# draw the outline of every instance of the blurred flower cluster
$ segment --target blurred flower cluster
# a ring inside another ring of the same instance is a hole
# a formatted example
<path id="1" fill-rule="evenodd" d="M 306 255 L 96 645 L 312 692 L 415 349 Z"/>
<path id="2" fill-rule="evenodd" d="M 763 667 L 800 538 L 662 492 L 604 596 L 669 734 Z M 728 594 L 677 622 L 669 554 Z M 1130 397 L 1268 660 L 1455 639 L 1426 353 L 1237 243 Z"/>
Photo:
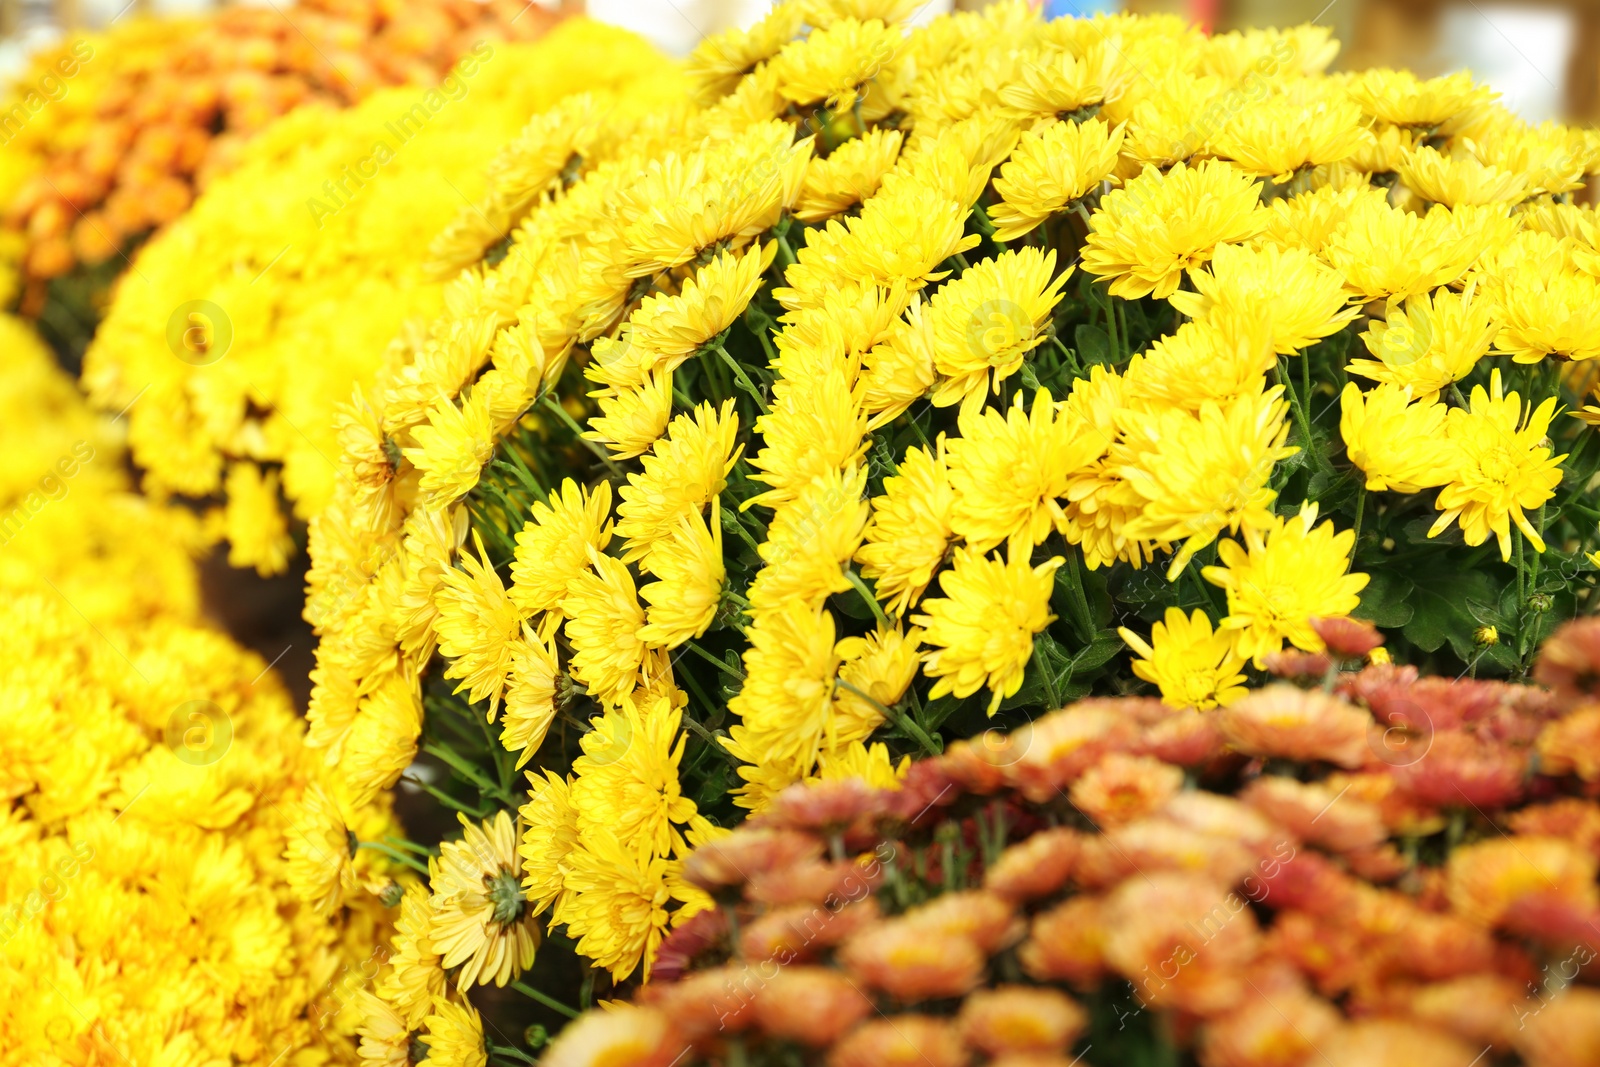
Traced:
<path id="1" fill-rule="evenodd" d="M 322 508 L 331 492 L 339 446 L 335 407 L 373 389 L 388 350 L 423 340 L 419 326 L 444 311 L 441 285 L 424 274 L 421 252 L 484 184 L 483 170 L 530 117 L 581 88 L 589 100 L 611 102 L 667 67 L 642 40 L 595 23 L 573 20 L 536 44 L 478 44 L 437 86 L 387 89 L 344 111 L 307 105 L 281 120 L 251 142 L 234 168 L 138 253 L 86 355 L 83 380 L 94 402 L 113 414 L 128 405 L 133 459 L 144 469 L 149 493 L 221 498 L 215 529 L 230 542 L 230 562 L 269 574 L 282 571 L 295 550 L 284 498 L 302 521 Z"/>
<path id="2" fill-rule="evenodd" d="M 1379 637 L 1370 628 L 1342 622 L 1321 626 L 1328 654 L 1278 659 L 1277 671 L 1325 676 L 1264 686 L 1226 709 L 1178 710 L 1145 698 L 1089 698 L 1011 732 L 958 743 L 887 790 L 852 781 L 790 786 L 762 816 L 688 856 L 684 878 L 719 901 L 668 937 L 636 1005 L 602 1009 L 576 1022 L 540 1061 L 550 1067 L 692 1064 L 964 1065 L 981 1062 L 1021 1067 L 1197 1062 L 1204 1067 L 1409 1067 L 1490 1062 L 1555 1067 L 1589 1063 L 1600 1036 L 1600 809 L 1593 726 L 1600 690 L 1600 620 L 1585 619 L 1556 632 L 1535 669 L 1550 689 L 1435 677 L 1368 661 Z"/>
<path id="3" fill-rule="evenodd" d="M 42 344 L 16 319 L 0 317 L 6 374 L 0 381 L 0 440 L 8 460 L 0 487 L 0 614 L 8 636 L 0 674 L 0 835 L 5 859 L 0 879 L 0 1063 L 25 1067 L 101 1064 L 354 1063 L 355 994 L 385 959 L 393 927 L 379 898 L 367 892 L 331 916 L 295 900 L 296 848 L 284 842 L 306 797 L 319 792 L 320 760 L 304 745 L 304 727 L 268 664 L 201 620 L 192 548 L 198 537 L 193 518 L 128 492 L 119 422 L 92 414 Z M 385 796 L 363 807 L 346 806 L 352 825 L 374 839 L 398 833 Z M 389 884 L 390 859 L 369 850 L 357 862 L 361 877 L 380 890 Z M 315 857 L 339 856 L 355 884 L 349 840 L 319 840 Z"/>
<path id="4" fill-rule="evenodd" d="M 490 3 L 432 0 L 400 4 L 381 0 L 308 0 L 288 7 L 230 7 L 206 19 L 135 20 L 38 55 L 2 107 L 37 112 L 29 96 L 42 96 L 48 109 L 70 99 L 71 120 L 52 114 L 23 126 L 20 143 L 41 153 L 41 167 L 7 204 L 7 222 L 28 235 L 27 271 L 34 278 L 55 278 L 80 264 L 94 265 L 129 252 L 141 238 L 184 213 L 197 191 L 237 164 L 244 144 L 279 116 L 307 101 L 346 107 L 389 85 L 430 86 L 484 41 L 533 39 L 550 27 L 550 12 L 507 0 Z"/>
<path id="5" fill-rule="evenodd" d="M 328 506 L 311 517 L 307 617 L 319 634 L 309 737 L 357 797 L 406 781 L 465 818 L 466 836 L 429 848 L 432 890 L 405 943 L 422 977 L 368 1005 L 370 1027 L 398 1044 L 428 1010 L 456 1036 L 475 984 L 513 985 L 549 1009 L 530 979 L 541 935 L 561 960 L 542 973 L 584 973 L 579 1004 L 658 969 L 673 932 L 701 923 L 710 899 L 687 875 L 685 858 L 752 813 L 769 815 L 796 782 L 852 780 L 888 790 L 957 741 L 1033 721 L 1084 696 L 1153 695 L 1093 713 L 1107 731 L 1167 707 L 1173 745 L 1221 746 L 1182 731 L 1252 702 L 1271 726 L 1282 690 L 1246 697 L 1272 670 L 1325 673 L 1329 626 L 1360 616 L 1381 627 L 1396 686 L 1426 674 L 1521 678 L 1554 626 L 1594 607 L 1599 513 L 1588 503 L 1600 456 L 1581 396 L 1598 262 L 1593 212 L 1569 201 L 1600 159 L 1590 133 L 1521 123 L 1466 77 L 1324 76 L 1337 47 L 1318 26 L 1205 36 L 1170 17 L 1044 21 L 1022 1 L 902 26 L 916 5 L 898 0 L 808 0 L 777 5 L 757 26 L 704 41 L 687 64 L 691 90 L 631 111 L 574 95 L 532 121 L 491 166 L 486 190 L 429 246 L 428 270 L 449 273 L 444 313 L 393 351 L 376 387 L 339 411 L 339 469 Z M 1344 762 L 1368 750 L 1365 711 L 1333 714 Z M 1323 694 L 1281 714 L 1314 716 L 1301 759 L 1321 759 Z M 1137 762 L 1102 783 L 1113 808 L 1126 775 L 1173 776 Z M 1376 840 L 1357 862 L 1402 864 Z M 1475 768 L 1471 737 L 1452 750 Z"/>

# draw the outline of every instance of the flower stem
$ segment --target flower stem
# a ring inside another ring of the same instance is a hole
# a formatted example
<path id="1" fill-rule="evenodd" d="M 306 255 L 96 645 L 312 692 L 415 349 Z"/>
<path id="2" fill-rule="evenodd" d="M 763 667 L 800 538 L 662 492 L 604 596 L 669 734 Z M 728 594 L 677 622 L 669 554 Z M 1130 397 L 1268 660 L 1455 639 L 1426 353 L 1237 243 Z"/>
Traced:
<path id="1" fill-rule="evenodd" d="M 1361 532 L 1367 490 L 1364 479 L 1357 490 L 1357 503 L 1353 527 L 1354 536 L 1352 543 L 1352 559 L 1358 549 Z"/>
<path id="2" fill-rule="evenodd" d="M 760 390 L 756 387 L 740 364 L 730 356 L 720 342 L 711 346 L 730 369 L 739 383 L 754 400 L 762 414 L 768 414 L 769 410 Z"/>
<path id="3" fill-rule="evenodd" d="M 685 644 L 686 648 L 692 651 L 742 683 L 744 679 L 743 673 L 705 650 L 691 640 Z"/>
<path id="4" fill-rule="evenodd" d="M 485 778 L 479 769 L 467 761 L 463 759 L 447 746 L 436 743 L 422 745 L 422 751 L 436 757 L 456 771 L 479 789 L 484 795 L 495 797 L 509 804 L 515 804 L 514 798 L 504 792 L 494 783 Z"/>
<path id="5" fill-rule="evenodd" d="M 570 1018 L 579 1018 L 579 1011 L 549 996 L 519 980 L 510 983 L 512 988 L 551 1009 Z M 524 1057 L 530 1063 L 538 1062 L 530 1058 Z"/>
<path id="6" fill-rule="evenodd" d="M 428 868 L 414 857 L 382 843 L 378 842 L 360 841 L 357 845 L 357 849 L 370 849 L 386 856 L 396 862 L 400 863 L 420 872 L 426 877 L 430 875 Z"/>
<path id="7" fill-rule="evenodd" d="M 730 764 L 735 767 L 739 766 L 739 761 L 726 747 L 722 742 L 722 738 L 714 733 L 704 725 L 695 719 L 686 710 L 682 717 L 683 724 L 699 736 Z"/>
<path id="8" fill-rule="evenodd" d="M 853 568 L 848 567 L 843 571 L 847 579 L 870 609 L 880 626 L 885 628 L 890 624 L 888 620 L 876 598 Z"/>
<path id="9" fill-rule="evenodd" d="M 621 470 L 602 446 L 589 438 L 583 436 L 583 430 L 561 404 L 547 395 L 542 402 L 562 422 L 571 430 L 580 442 L 599 458 L 613 476 L 621 480 L 623 475 Z"/>
<path id="10" fill-rule="evenodd" d="M 838 686 L 868 702 L 883 714 L 886 719 L 902 729 L 930 755 L 938 755 L 941 751 L 929 735 L 910 717 L 882 703 L 868 693 L 842 678 L 835 680 Z"/>
<path id="11" fill-rule="evenodd" d="M 485 810 L 470 806 L 447 794 L 419 778 L 413 777 L 403 777 L 404 780 L 418 786 L 434 798 L 452 809 L 471 816 L 480 820 L 485 818 L 490 814 L 490 810 Z"/>

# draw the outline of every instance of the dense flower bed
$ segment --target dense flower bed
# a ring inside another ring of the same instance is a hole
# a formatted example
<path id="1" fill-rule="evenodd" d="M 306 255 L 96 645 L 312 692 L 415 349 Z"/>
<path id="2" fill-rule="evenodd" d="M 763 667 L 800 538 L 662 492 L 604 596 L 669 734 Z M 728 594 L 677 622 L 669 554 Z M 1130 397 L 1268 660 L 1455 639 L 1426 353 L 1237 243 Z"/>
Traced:
<path id="1" fill-rule="evenodd" d="M 426 338 L 419 327 L 446 309 L 444 286 L 425 269 L 423 252 L 470 199 L 485 193 L 484 169 L 534 114 L 579 91 L 587 107 L 640 110 L 660 93 L 655 81 L 670 76 L 664 60 L 634 36 L 594 23 L 574 20 L 535 45 L 481 42 L 436 86 L 383 90 L 346 111 L 304 106 L 256 137 L 234 168 L 136 256 L 86 356 L 83 378 L 93 401 L 112 414 L 128 406 L 133 459 L 145 470 L 147 492 L 223 500 L 215 519 L 235 565 L 279 573 L 294 552 L 294 528 L 281 500 L 303 521 L 321 509 L 331 493 L 340 441 L 334 410 L 354 394 L 377 402 Z M 502 238 L 514 219 L 502 217 L 497 232 L 478 234 L 475 258 Z"/>
<path id="2" fill-rule="evenodd" d="M 1149 692 L 1186 716 L 1234 706 L 1271 665 L 1325 653 L 1315 620 L 1358 616 L 1376 622 L 1399 669 L 1520 677 L 1552 627 L 1594 603 L 1596 517 L 1586 500 L 1600 457 L 1579 392 L 1599 281 L 1593 213 L 1568 201 L 1597 161 L 1591 134 L 1519 122 L 1465 75 L 1426 81 L 1398 72 L 1324 77 L 1335 47 L 1319 27 L 1204 37 L 1171 18 L 1044 21 L 1020 2 L 901 29 L 909 3 L 781 3 L 758 27 L 705 42 L 690 63 L 695 95 L 616 128 L 565 104 L 533 123 L 510 152 L 529 213 L 508 244 L 453 281 L 448 310 L 378 404 L 347 407 L 333 503 L 312 521 L 308 617 L 320 632 L 310 737 L 368 790 L 408 778 L 470 823 L 468 844 L 448 842 L 408 948 L 436 985 L 382 1002 L 414 1027 L 449 971 L 454 1005 L 476 983 L 506 984 L 534 962 L 541 929 L 602 988 L 647 976 L 663 938 L 711 903 L 684 875 L 685 856 L 799 782 L 853 779 L 891 789 L 917 758 L 996 726 L 1019 726 L 1082 696 Z"/>
<path id="3" fill-rule="evenodd" d="M 331 914 L 299 901 L 291 887 L 304 860 L 287 842 L 309 797 L 325 795 L 319 755 L 305 748 L 303 725 L 269 665 L 202 620 L 192 550 L 200 538 L 192 517 L 129 492 L 120 422 L 92 414 L 44 347 L 18 319 L 0 316 L 0 444 L 7 458 L 0 488 L 0 613 L 8 638 L 0 667 L 0 832 L 5 859 L 0 875 L 0 1063 L 24 1067 L 106 1064 L 354 1064 L 355 995 L 384 961 L 394 923 L 379 897 L 402 867 L 373 850 L 354 861 L 368 887 Z M 367 805 L 342 804 L 353 826 L 375 841 L 399 833 L 384 796 Z M 315 858 L 351 856 L 343 834 L 316 842 Z"/>

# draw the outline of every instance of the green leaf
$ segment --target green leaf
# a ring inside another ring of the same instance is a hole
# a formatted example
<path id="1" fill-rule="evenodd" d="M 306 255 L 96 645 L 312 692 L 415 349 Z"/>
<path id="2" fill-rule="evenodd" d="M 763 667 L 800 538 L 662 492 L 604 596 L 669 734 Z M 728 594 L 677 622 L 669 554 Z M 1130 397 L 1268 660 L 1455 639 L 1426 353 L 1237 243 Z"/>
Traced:
<path id="1" fill-rule="evenodd" d="M 1494 590 L 1487 576 L 1477 571 L 1460 571 L 1447 566 L 1429 574 L 1419 575 L 1409 599 L 1414 611 L 1411 621 L 1402 628 L 1405 636 L 1425 652 L 1435 652 L 1447 642 L 1461 659 L 1469 659 L 1473 648 L 1473 632 L 1478 624 L 1466 607 L 1468 602 L 1488 603 L 1493 601 Z"/>
<path id="2" fill-rule="evenodd" d="M 1114 630 L 1107 629 L 1096 633 L 1090 644 L 1074 654 L 1070 662 L 1070 676 L 1080 676 L 1101 667 L 1123 651 L 1126 647 L 1120 635 Z"/>
<path id="3" fill-rule="evenodd" d="M 1080 359 L 1087 364 L 1110 364 L 1112 360 L 1110 339 L 1108 333 L 1099 326 L 1084 324 L 1076 327 L 1074 335 L 1075 346 Z"/>
<path id="4" fill-rule="evenodd" d="M 1391 629 L 1402 627 L 1412 620 L 1414 610 L 1408 602 L 1413 586 L 1407 579 L 1385 572 L 1379 571 L 1371 574 L 1369 582 L 1361 595 L 1361 602 L 1353 615 L 1368 620 L 1378 627 Z"/>

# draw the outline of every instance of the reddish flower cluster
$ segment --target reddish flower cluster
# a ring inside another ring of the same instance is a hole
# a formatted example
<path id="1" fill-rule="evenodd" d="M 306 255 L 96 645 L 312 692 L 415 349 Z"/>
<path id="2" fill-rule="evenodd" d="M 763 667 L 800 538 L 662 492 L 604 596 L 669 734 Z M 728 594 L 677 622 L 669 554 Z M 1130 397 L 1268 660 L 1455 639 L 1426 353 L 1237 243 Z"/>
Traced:
<path id="1" fill-rule="evenodd" d="M 548 29 L 552 17 L 546 9 L 518 0 L 408 0 L 404 5 L 375 0 L 306 0 L 286 8 L 233 7 L 201 25 L 186 27 L 147 62 L 127 65 L 109 80 L 94 103 L 94 115 L 83 138 L 49 161 L 8 206 L 8 223 L 27 232 L 30 248 L 24 265 L 33 277 L 48 278 L 68 272 L 77 262 L 98 263 L 125 249 L 135 238 L 180 216 L 211 174 L 231 167 L 245 141 L 276 117 L 309 100 L 347 106 L 385 85 L 437 83 L 450 67 L 482 40 L 533 39 Z M 103 47 L 115 49 L 120 41 L 113 35 Z"/>
<path id="2" fill-rule="evenodd" d="M 993 1063 L 1014 1067 L 1140 1061 L 1129 1041 L 1186 1050 L 1204 1067 L 1465 1067 L 1479 1061 L 1561 1067 L 1600 1064 L 1600 806 L 1595 800 L 1600 779 L 1600 620 L 1579 620 L 1556 634 L 1543 651 L 1536 676 L 1547 688 L 1428 677 L 1382 662 L 1355 669 L 1377 644 L 1341 633 L 1314 689 L 1279 682 L 1217 712 L 1176 711 L 1151 700 L 1087 699 L 1008 735 L 990 734 L 913 766 L 901 789 L 879 792 L 850 781 L 791 787 L 768 813 L 691 855 L 684 875 L 719 901 L 669 936 L 640 1004 L 577 1022 L 545 1059 L 557 1065 L 822 1062 L 832 1067 Z"/>

